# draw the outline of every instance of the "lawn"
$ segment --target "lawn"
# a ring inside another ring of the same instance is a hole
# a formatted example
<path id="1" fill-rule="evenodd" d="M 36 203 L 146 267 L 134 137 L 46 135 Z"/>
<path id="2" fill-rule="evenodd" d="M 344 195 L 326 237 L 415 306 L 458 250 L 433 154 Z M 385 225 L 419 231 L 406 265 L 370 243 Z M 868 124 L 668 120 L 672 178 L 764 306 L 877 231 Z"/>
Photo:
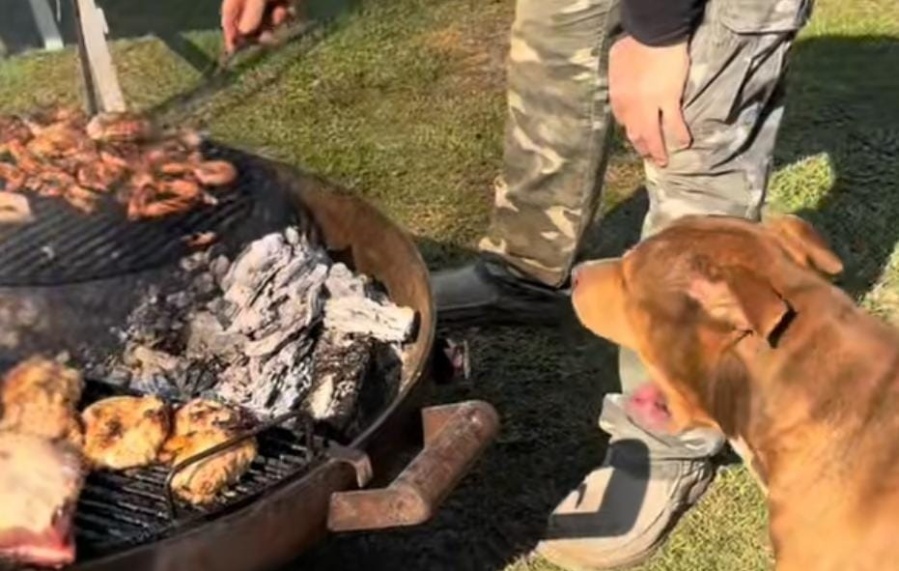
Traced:
<path id="1" fill-rule="evenodd" d="M 465 259 L 488 221 L 492 179 L 500 168 L 504 102 L 503 63 L 513 0 L 370 0 L 357 5 L 320 1 L 310 7 L 314 18 L 331 18 L 318 34 L 257 62 L 244 64 L 214 89 L 203 89 L 200 74 L 218 48 L 215 1 L 137 3 L 132 0 L 103 1 L 115 35 L 114 56 L 130 104 L 205 125 L 216 138 L 320 172 L 373 201 L 416 235 L 430 265 L 436 268 Z M 438 389 L 438 401 L 484 398 L 499 408 L 504 422 L 499 440 L 430 525 L 411 530 L 333 538 L 290 569 L 364 569 L 549 571 L 552 567 L 528 555 L 552 506 L 601 459 L 605 439 L 595 425 L 603 393 L 615 388 L 614 350 L 573 325 L 544 331 L 517 329 L 462 332 L 471 342 L 473 374 L 469 381 Z M 842 285 L 883 319 L 899 322 L 899 84 L 899 15 L 894 0 L 818 0 L 814 19 L 796 45 L 786 123 L 782 131 L 771 195 L 772 210 L 801 212 L 826 233 L 848 266 Z M 642 568 L 646 571 L 762 570 L 771 568 L 765 534 L 766 515 L 760 496 L 747 472 L 738 467 L 724 470 L 712 490 L 680 525 L 669 543 Z M 0 110 L 22 110 L 37 104 L 77 98 L 77 73 L 71 51 L 52 54 L 25 54 L 0 62 Z M 595 238 L 596 251 L 613 251 L 634 238 L 643 205 L 638 162 L 620 145 L 609 171 L 604 223 Z"/>

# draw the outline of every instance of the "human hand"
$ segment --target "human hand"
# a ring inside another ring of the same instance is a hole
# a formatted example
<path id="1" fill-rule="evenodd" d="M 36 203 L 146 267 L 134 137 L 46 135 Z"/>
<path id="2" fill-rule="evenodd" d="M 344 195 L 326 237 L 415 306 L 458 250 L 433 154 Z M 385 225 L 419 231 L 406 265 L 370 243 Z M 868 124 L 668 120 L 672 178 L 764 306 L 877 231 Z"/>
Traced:
<path id="1" fill-rule="evenodd" d="M 686 42 L 670 46 L 654 47 L 643 45 L 628 35 L 614 43 L 609 53 L 609 86 L 612 111 L 617 121 L 626 129 L 627 137 L 640 155 L 651 160 L 658 166 L 667 166 L 666 140 L 672 148 L 686 148 L 693 142 L 682 112 L 682 97 L 688 74 L 690 61 Z"/>
<path id="2" fill-rule="evenodd" d="M 224 37 L 225 49 L 228 54 L 232 53 L 243 43 L 250 42 L 267 43 L 271 38 L 271 31 L 292 16 L 291 9 L 287 0 L 223 0 L 221 10 L 221 25 Z"/>

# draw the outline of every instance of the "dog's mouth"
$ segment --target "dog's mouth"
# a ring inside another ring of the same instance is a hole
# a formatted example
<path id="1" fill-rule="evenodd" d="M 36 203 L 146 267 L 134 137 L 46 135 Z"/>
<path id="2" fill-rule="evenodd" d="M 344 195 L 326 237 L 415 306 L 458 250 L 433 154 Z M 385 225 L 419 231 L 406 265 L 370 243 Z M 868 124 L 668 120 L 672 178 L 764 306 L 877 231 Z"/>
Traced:
<path id="1" fill-rule="evenodd" d="M 625 405 L 625 410 L 634 422 L 643 428 L 655 433 L 670 433 L 671 416 L 667 406 L 666 399 L 660 388 L 652 382 L 645 382 L 628 395 Z"/>

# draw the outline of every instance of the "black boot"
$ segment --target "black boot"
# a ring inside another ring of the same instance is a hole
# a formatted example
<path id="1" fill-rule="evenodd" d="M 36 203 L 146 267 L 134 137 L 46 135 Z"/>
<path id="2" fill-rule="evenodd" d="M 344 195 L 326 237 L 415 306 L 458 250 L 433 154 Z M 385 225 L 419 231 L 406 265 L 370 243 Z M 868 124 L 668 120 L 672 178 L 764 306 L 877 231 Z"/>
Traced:
<path id="1" fill-rule="evenodd" d="M 456 269 L 437 271 L 432 274 L 431 281 L 437 312 L 438 325 L 553 325 L 574 316 L 567 287 L 557 289 L 529 279 L 500 261 L 482 258 L 474 263 Z"/>

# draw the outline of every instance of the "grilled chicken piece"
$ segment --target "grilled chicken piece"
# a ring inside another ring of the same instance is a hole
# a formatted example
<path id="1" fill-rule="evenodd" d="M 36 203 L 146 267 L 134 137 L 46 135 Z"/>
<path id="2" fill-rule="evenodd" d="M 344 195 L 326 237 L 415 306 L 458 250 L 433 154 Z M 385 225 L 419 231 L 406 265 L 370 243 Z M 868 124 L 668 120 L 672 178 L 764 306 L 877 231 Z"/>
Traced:
<path id="1" fill-rule="evenodd" d="M 122 178 L 125 173 L 125 169 L 119 167 L 99 160 L 92 162 L 84 162 L 77 169 L 77 182 L 82 187 L 100 192 L 108 192 Z"/>
<path id="2" fill-rule="evenodd" d="M 235 168 L 232 164 L 225 161 L 207 161 L 201 163 L 194 169 L 193 173 L 199 182 L 205 185 L 216 186 L 226 185 L 231 183 L 237 178 L 237 172 Z"/>
<path id="3" fill-rule="evenodd" d="M 3 190 L 7 192 L 15 192 L 22 189 L 27 180 L 27 175 L 20 169 L 14 165 L 7 163 L 0 163 L 0 180 L 2 180 L 4 185 Z"/>
<path id="4" fill-rule="evenodd" d="M 81 131 L 66 123 L 56 123 L 42 129 L 26 146 L 27 150 L 36 156 L 46 159 L 90 150 L 94 145 Z"/>
<path id="5" fill-rule="evenodd" d="M 14 140 L 24 143 L 31 139 L 32 135 L 30 130 L 26 123 L 21 118 L 14 116 L 0 116 L 0 147 L 1 147 Z"/>
<path id="6" fill-rule="evenodd" d="M 76 184 L 73 184 L 66 188 L 64 195 L 65 200 L 72 206 L 85 214 L 91 214 L 96 211 L 100 196 Z"/>
<path id="7" fill-rule="evenodd" d="M 205 161 L 199 148 L 202 142 L 200 135 L 192 131 L 161 133 L 149 119 L 133 113 L 104 113 L 89 119 L 79 109 L 49 108 L 37 112 L 28 117 L 0 116 L 0 160 L 0 191 L 15 192 L 32 191 L 43 197 L 61 198 L 86 215 L 95 212 L 103 195 L 109 193 L 119 204 L 126 206 L 128 220 L 140 220 L 166 217 L 188 211 L 202 204 L 215 205 L 218 201 L 204 187 L 220 187 L 230 183 L 238 176 L 235 167 L 224 160 Z M 0 223 L 5 217 L 14 221 L 13 215 L 0 213 Z"/>
<path id="8" fill-rule="evenodd" d="M 81 428 L 75 408 L 80 399 L 84 384 L 81 374 L 76 370 L 49 359 L 34 357 L 20 363 L 8 372 L 0 385 L 0 402 L 2 409 L 0 420 L 0 429 L 20 433 L 37 435 L 53 440 L 66 440 L 78 447 L 81 441 Z"/>
<path id="9" fill-rule="evenodd" d="M 87 136 L 96 141 L 107 142 L 136 142 L 146 140 L 153 136 L 154 130 L 152 123 L 147 119 L 131 113 L 106 113 L 95 116 L 87 123 L 86 130 Z"/>
<path id="10" fill-rule="evenodd" d="M 161 399 L 152 396 L 142 397 L 123 396 L 104 399 L 93 404 L 83 411 L 82 418 L 85 428 L 84 455 L 93 467 L 120 470 L 147 465 L 155 461 L 160 448 L 165 441 L 170 431 L 170 418 L 168 406 Z"/>
<path id="11" fill-rule="evenodd" d="M 30 152 L 20 140 L 11 140 L 4 146 L 9 155 L 14 159 L 16 167 L 22 171 L 27 175 L 32 176 L 40 174 L 46 166 L 34 155 Z"/>
<path id="12" fill-rule="evenodd" d="M 0 431 L 0 558 L 10 559 L 19 564 L 57 567 L 73 563 L 75 559 L 75 547 L 72 535 L 72 517 L 83 483 L 84 472 L 77 452 L 65 445 L 55 445 L 41 437 Z"/>
<path id="13" fill-rule="evenodd" d="M 174 466 L 233 438 L 250 427 L 249 418 L 240 411 L 217 402 L 204 399 L 195 399 L 182 407 L 175 413 L 172 437 L 164 444 L 159 459 Z M 213 500 L 221 489 L 237 481 L 248 469 L 258 452 L 255 438 L 249 438 L 180 470 L 172 480 L 172 488 L 176 495 L 191 504 L 205 504 Z"/>
<path id="14" fill-rule="evenodd" d="M 34 216 L 29 203 L 26 197 L 12 192 L 0 191 L 0 224 L 15 223 L 19 224 L 34 221 Z"/>

